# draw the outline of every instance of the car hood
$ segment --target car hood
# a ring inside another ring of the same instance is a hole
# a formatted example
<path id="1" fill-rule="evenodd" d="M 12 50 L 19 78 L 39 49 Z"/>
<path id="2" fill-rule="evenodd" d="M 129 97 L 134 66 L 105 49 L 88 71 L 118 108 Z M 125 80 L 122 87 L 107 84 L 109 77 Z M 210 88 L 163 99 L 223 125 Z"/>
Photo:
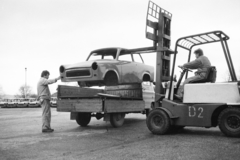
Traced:
<path id="1" fill-rule="evenodd" d="M 62 66 L 66 69 L 82 68 L 86 68 L 91 67 L 94 62 L 96 62 L 98 64 L 105 64 L 116 63 L 119 61 L 113 60 L 108 60 L 102 59 L 104 60 L 100 59 L 102 60 L 94 60 L 82 62 L 73 64 L 63 65 Z"/>

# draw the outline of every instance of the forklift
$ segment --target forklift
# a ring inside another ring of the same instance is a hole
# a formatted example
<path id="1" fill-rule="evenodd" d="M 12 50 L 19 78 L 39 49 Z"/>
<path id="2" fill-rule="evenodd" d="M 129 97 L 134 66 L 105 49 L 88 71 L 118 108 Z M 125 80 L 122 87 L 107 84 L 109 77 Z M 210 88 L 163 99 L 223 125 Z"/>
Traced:
<path id="1" fill-rule="evenodd" d="M 214 31 L 198 34 L 183 37 L 178 39 L 176 42 L 174 51 L 170 49 L 170 27 L 172 14 L 156 5 L 156 4 L 150 1 L 147 18 L 147 27 L 154 29 L 153 33 L 146 32 L 146 37 L 154 41 L 154 46 L 156 46 L 157 55 L 156 58 L 156 81 L 155 92 L 156 92 L 154 105 L 147 117 L 146 122 L 148 129 L 154 134 L 162 135 L 186 127 L 184 126 L 204 127 L 209 128 L 219 126 L 220 130 L 227 136 L 232 137 L 240 137 L 240 83 L 237 79 L 231 57 L 227 42 L 230 39 L 228 35 L 221 31 Z M 185 49 L 189 52 L 188 57 L 188 63 L 190 60 L 192 51 L 194 47 L 216 42 L 220 42 L 224 53 L 231 78 L 231 81 L 224 83 L 215 83 L 216 77 L 216 66 L 208 67 L 207 78 L 200 81 L 193 81 L 190 83 L 184 85 L 184 95 L 182 100 L 177 98 L 176 94 L 177 94 L 182 80 L 184 76 L 188 77 L 188 72 L 192 71 L 182 67 L 182 73 L 177 83 L 174 82 L 174 71 L 179 48 Z M 173 59 L 170 76 L 170 56 L 173 55 Z M 168 82 L 169 86 L 169 89 L 164 89 L 163 84 Z M 148 19 L 148 16 L 155 20 L 158 22 L 154 22 Z"/>

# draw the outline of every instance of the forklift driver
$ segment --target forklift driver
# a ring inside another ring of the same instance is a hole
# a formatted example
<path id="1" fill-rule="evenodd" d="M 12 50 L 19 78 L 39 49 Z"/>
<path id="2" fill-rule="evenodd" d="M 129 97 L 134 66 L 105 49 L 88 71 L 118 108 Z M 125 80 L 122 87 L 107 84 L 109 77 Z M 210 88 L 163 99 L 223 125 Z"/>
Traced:
<path id="1" fill-rule="evenodd" d="M 183 68 L 192 69 L 197 69 L 196 73 L 195 71 L 195 76 L 191 77 L 188 78 L 184 80 L 183 86 L 188 83 L 192 83 L 189 81 L 196 81 L 204 79 L 206 79 L 207 73 L 207 68 L 211 66 L 211 64 L 209 60 L 206 56 L 203 55 L 203 53 L 202 49 L 198 49 L 194 51 L 194 52 L 196 59 L 188 63 L 185 63 L 183 66 L 179 65 L 179 67 L 183 69 Z M 179 95 L 181 98 L 182 100 L 183 94 L 183 88 L 181 92 L 181 95 Z"/>

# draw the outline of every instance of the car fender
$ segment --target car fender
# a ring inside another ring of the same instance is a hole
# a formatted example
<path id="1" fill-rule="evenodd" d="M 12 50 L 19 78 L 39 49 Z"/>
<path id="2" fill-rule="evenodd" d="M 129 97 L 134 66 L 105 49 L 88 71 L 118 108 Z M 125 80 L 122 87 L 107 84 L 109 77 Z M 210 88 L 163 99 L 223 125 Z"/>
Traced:
<path id="1" fill-rule="evenodd" d="M 111 71 L 115 72 L 118 78 L 118 81 L 120 81 L 120 77 L 118 72 L 114 69 L 107 69 L 104 73 L 102 77 L 103 81 L 107 73 Z"/>
<path id="2" fill-rule="evenodd" d="M 149 75 L 150 79 L 150 81 L 153 81 L 153 78 L 149 72 L 146 71 L 142 73 L 142 77 L 141 77 L 143 81 L 144 74 L 145 75 Z"/>

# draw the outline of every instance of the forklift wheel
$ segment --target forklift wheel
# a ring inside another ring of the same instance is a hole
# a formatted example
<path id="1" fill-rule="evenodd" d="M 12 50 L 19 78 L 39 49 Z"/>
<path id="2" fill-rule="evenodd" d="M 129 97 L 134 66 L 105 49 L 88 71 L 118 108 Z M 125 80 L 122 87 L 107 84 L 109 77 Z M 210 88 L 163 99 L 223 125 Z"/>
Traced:
<path id="1" fill-rule="evenodd" d="M 219 127 L 222 132 L 226 135 L 230 137 L 240 137 L 240 109 L 238 108 L 234 108 L 235 107 L 231 108 L 227 108 L 222 111 L 219 116 L 218 123 L 219 121 Z"/>
<path id="2" fill-rule="evenodd" d="M 113 127 L 118 128 L 116 127 L 121 127 L 123 125 L 125 116 L 125 113 L 112 113 L 110 116 L 110 122 Z"/>
<path id="3" fill-rule="evenodd" d="M 76 119 L 76 121 L 80 126 L 85 127 L 88 125 L 91 119 L 91 113 L 85 113 L 81 112 L 83 113 L 78 113 Z"/>
<path id="4" fill-rule="evenodd" d="M 168 115 L 162 110 L 158 109 L 153 109 L 149 114 L 147 118 L 147 123 L 146 121 L 148 129 L 154 134 L 162 135 L 168 132 L 170 128 L 170 119 Z"/>

